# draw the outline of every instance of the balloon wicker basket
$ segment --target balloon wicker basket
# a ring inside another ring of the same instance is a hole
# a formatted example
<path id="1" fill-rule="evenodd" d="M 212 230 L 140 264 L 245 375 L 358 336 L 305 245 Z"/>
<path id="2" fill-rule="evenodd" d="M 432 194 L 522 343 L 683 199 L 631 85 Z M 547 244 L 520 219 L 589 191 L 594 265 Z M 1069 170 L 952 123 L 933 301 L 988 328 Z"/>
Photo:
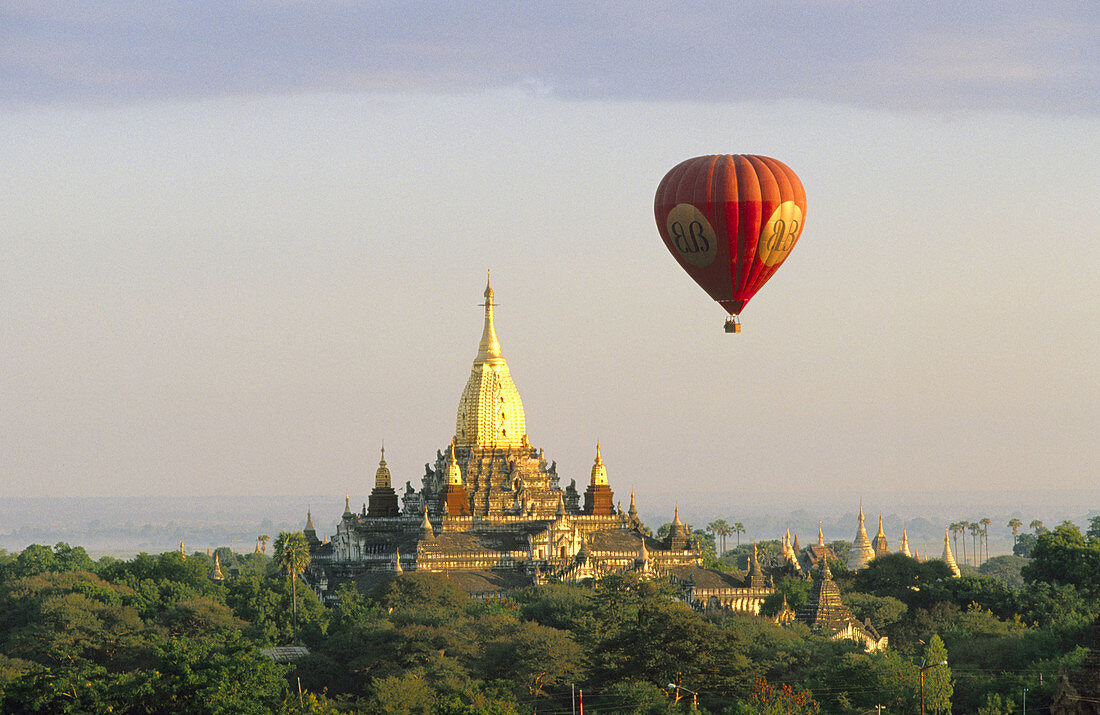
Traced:
<path id="1" fill-rule="evenodd" d="M 736 317 L 731 317 L 726 320 L 725 327 L 725 333 L 741 333 L 741 325 L 739 321 Z"/>

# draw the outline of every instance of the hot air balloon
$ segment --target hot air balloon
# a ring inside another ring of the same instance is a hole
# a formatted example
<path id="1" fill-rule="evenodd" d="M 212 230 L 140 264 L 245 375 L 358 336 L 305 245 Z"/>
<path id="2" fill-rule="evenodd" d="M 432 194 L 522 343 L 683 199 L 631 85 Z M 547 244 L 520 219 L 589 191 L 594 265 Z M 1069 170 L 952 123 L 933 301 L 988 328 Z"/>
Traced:
<path id="1" fill-rule="evenodd" d="M 745 306 L 786 260 L 801 234 L 806 210 L 804 187 L 793 171 L 779 160 L 757 155 L 710 155 L 689 159 L 674 167 L 662 180 L 655 195 L 655 216 L 660 234 L 666 246 L 687 273 L 730 314 L 725 326 L 726 332 L 740 332 L 739 315 Z"/>

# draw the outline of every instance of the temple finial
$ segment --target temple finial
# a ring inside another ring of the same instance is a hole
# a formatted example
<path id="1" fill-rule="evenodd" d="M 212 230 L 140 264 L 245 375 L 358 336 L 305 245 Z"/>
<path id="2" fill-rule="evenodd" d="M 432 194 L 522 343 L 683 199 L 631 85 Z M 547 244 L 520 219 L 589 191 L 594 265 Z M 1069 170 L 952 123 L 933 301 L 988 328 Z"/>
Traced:
<path id="1" fill-rule="evenodd" d="M 502 359 L 501 348 L 495 332 L 493 309 L 495 305 L 494 300 L 494 293 L 487 275 L 487 284 L 484 293 L 485 301 L 482 305 L 485 309 L 485 319 L 483 333 L 476 362 L 484 362 L 490 360 Z"/>

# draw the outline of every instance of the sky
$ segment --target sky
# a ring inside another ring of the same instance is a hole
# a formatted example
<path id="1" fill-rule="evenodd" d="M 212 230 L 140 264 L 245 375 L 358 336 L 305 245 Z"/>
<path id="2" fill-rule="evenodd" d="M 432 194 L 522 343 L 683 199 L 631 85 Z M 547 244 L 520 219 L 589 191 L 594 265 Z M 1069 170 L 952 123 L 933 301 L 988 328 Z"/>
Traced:
<path id="1" fill-rule="evenodd" d="M 613 490 L 690 502 L 765 493 L 812 503 L 833 494 L 862 495 L 873 513 L 901 495 L 985 490 L 1011 500 L 1039 490 L 1100 494 L 1100 329 L 1100 6 L 1094 2 L 822 2 L 677 3 L 19 2 L 0 2 L 0 470 L 0 497 L 340 494 L 365 502 L 383 443 L 394 481 L 415 483 L 454 433 L 456 408 L 480 339 L 486 270 L 492 270 L 498 336 L 524 403 L 530 440 L 583 487 L 599 440 Z M 802 178 L 808 203 L 804 233 L 787 263 L 743 312 L 741 335 L 723 333 L 724 312 L 675 264 L 653 225 L 653 195 L 663 174 L 684 158 L 717 153 L 760 153 L 783 160 Z"/>

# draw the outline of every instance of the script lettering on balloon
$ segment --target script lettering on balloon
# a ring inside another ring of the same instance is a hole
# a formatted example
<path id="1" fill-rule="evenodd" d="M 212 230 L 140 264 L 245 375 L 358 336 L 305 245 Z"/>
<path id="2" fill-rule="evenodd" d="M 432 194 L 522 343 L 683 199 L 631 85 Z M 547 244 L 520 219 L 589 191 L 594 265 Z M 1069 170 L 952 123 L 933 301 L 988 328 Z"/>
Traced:
<path id="1" fill-rule="evenodd" d="M 802 229 L 802 211 L 794 201 L 785 201 L 776 208 L 769 219 L 764 225 L 761 232 L 756 254 L 761 263 L 770 268 L 784 261 L 797 241 Z"/>
<path id="2" fill-rule="evenodd" d="M 713 262 L 717 254 L 717 242 L 715 232 L 708 220 L 698 208 L 691 204 L 681 202 L 670 211 L 666 222 L 669 239 L 682 259 L 693 266 L 706 266 Z"/>

